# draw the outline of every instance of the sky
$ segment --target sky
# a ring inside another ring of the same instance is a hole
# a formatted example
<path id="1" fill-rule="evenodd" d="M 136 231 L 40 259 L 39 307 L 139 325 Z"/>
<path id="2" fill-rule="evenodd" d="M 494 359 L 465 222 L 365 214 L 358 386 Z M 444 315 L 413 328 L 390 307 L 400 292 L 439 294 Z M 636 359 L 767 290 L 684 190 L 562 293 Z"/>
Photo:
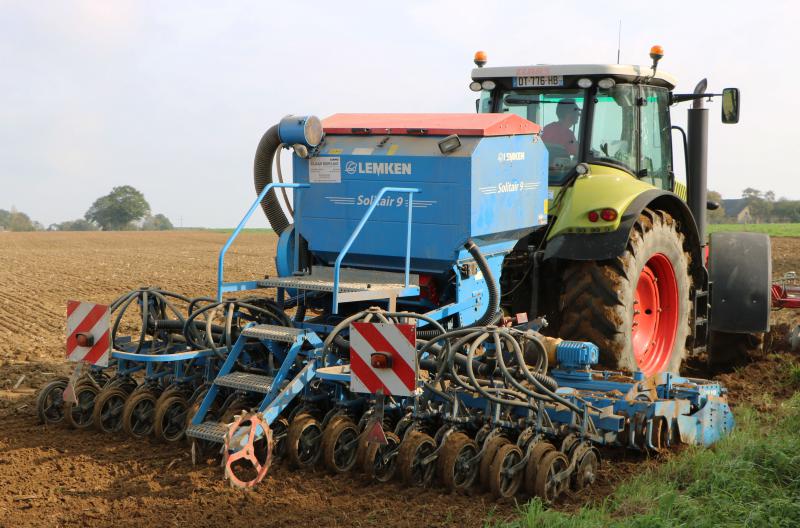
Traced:
<path id="1" fill-rule="evenodd" d="M 143 192 L 154 213 L 165 213 L 177 226 L 234 227 L 254 198 L 252 167 L 254 151 L 263 132 L 287 114 L 313 114 L 323 117 L 339 112 L 473 112 L 475 95 L 468 88 L 474 51 L 486 50 L 490 66 L 616 62 L 618 25 L 622 20 L 621 63 L 649 64 L 649 46 L 660 43 L 666 52 L 659 68 L 679 78 L 677 92 L 691 92 L 697 81 L 706 76 L 713 92 L 732 85 L 742 89 L 740 124 L 721 125 L 718 101 L 711 104 L 709 187 L 736 198 L 746 186 L 775 191 L 776 195 L 800 199 L 796 153 L 800 112 L 795 94 L 800 82 L 796 60 L 800 7 L 782 1 L 668 2 L 477 2 L 462 0 L 384 2 L 318 1 L 269 2 L 137 1 L 0 1 L 0 208 L 21 210 L 45 225 L 81 217 L 94 200 L 118 185 L 132 185 Z M 675 124 L 685 123 L 685 102 L 672 112 Z M 257 217 L 250 226 L 266 227 L 265 218 Z"/>

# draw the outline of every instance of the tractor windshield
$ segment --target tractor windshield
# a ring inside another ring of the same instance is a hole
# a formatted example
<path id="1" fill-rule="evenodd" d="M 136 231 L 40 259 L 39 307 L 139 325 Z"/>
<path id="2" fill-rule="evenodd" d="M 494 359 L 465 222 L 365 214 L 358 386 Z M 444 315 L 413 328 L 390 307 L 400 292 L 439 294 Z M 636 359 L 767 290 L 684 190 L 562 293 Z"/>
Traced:
<path id="1" fill-rule="evenodd" d="M 543 126 L 541 137 L 549 151 L 549 185 L 560 185 L 579 161 L 581 150 L 580 142 L 585 90 L 580 89 L 539 88 L 541 89 L 520 89 L 503 92 L 499 104 L 498 112 L 510 112 Z"/>

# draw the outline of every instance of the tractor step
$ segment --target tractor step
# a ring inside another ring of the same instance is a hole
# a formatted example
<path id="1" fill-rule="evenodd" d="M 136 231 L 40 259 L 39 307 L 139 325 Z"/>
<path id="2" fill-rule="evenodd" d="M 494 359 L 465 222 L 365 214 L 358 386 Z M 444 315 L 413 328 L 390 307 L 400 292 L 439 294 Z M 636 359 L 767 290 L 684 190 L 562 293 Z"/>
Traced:
<path id="1" fill-rule="evenodd" d="M 286 327 L 284 326 L 262 324 L 249 327 L 243 330 L 241 335 L 248 337 L 264 340 L 270 340 L 289 343 L 295 343 L 298 337 L 309 332 L 307 329 Z"/>
<path id="2" fill-rule="evenodd" d="M 274 378 L 270 376 L 241 372 L 234 372 L 217 377 L 214 381 L 216 385 L 253 392 L 266 393 L 270 392 Z"/>
<path id="3" fill-rule="evenodd" d="M 196 425 L 188 425 L 186 432 L 186 436 L 217 443 L 223 443 L 228 427 L 224 424 L 217 422 L 206 422 Z"/>

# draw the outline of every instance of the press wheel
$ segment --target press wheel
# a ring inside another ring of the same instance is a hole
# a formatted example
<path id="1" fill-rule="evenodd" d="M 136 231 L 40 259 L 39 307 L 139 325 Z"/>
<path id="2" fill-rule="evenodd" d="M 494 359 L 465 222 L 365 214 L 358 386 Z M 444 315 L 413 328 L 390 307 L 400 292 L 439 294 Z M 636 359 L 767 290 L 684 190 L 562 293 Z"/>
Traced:
<path id="1" fill-rule="evenodd" d="M 379 482 L 387 482 L 392 479 L 396 472 L 397 466 L 397 453 L 392 456 L 388 456 L 393 452 L 399 450 L 400 439 L 397 435 L 391 432 L 386 432 L 385 434 L 387 441 L 386 445 L 373 442 L 367 442 L 364 448 L 364 452 L 361 466 L 368 477 L 372 478 Z"/>
<path id="2" fill-rule="evenodd" d="M 351 419 L 345 417 L 341 419 L 333 418 L 322 434 L 322 456 L 325 466 L 334 474 L 346 473 L 355 465 L 359 434 L 357 426 Z"/>
<path id="3" fill-rule="evenodd" d="M 62 422 L 65 417 L 63 393 L 69 381 L 65 378 L 60 378 L 49 382 L 40 388 L 37 394 L 36 401 L 36 405 L 37 415 L 41 424 L 53 425 Z"/>
<path id="4" fill-rule="evenodd" d="M 182 393 L 173 391 L 157 399 L 154 411 L 154 425 L 153 430 L 156 438 L 168 443 L 172 443 L 177 442 L 183 438 L 187 425 L 187 416 L 190 407 L 188 402 Z"/>
<path id="5" fill-rule="evenodd" d="M 93 412 L 94 406 L 99 390 L 95 385 L 89 382 L 75 383 L 74 392 L 77 403 L 65 401 L 64 410 L 66 423 L 72 427 L 78 429 L 85 429 L 91 427 L 93 422 Z"/>
<path id="6" fill-rule="evenodd" d="M 524 479 L 526 492 L 532 496 L 536 494 L 535 487 L 536 478 L 539 464 L 543 456 L 549 452 L 556 450 L 555 446 L 549 442 L 541 441 L 536 444 L 532 449 L 525 469 L 525 475 Z"/>
<path id="7" fill-rule="evenodd" d="M 130 394 L 123 386 L 117 384 L 113 385 L 108 385 L 101 390 L 97 396 L 93 410 L 93 422 L 96 429 L 102 432 L 109 433 L 114 433 L 119 432 L 122 428 L 122 415 L 125 404 Z"/>
<path id="8" fill-rule="evenodd" d="M 451 491 L 467 489 L 474 483 L 478 474 L 479 463 L 476 459 L 478 451 L 477 443 L 469 438 L 466 434 L 458 432 L 449 435 L 446 439 L 438 460 L 438 466 L 440 478 L 445 487 Z"/>
<path id="9" fill-rule="evenodd" d="M 319 421 L 310 415 L 302 414 L 296 417 L 289 426 L 287 437 L 287 453 L 289 460 L 295 467 L 302 468 L 309 468 L 315 465 L 319 459 L 321 454 L 322 430 Z"/>
<path id="10" fill-rule="evenodd" d="M 508 498 L 514 496 L 522 483 L 523 477 L 523 473 L 522 468 L 512 472 L 512 468 L 521 462 L 523 455 L 522 451 L 518 446 L 511 444 L 507 444 L 501 446 L 496 453 L 489 469 L 489 489 L 496 498 Z"/>
<path id="11" fill-rule="evenodd" d="M 149 436 L 154 430 L 155 416 L 155 409 L 158 398 L 154 392 L 150 390 L 140 390 L 131 395 L 127 400 L 123 409 L 122 416 L 122 429 L 130 436 L 137 439 L 143 439 Z"/>
<path id="12" fill-rule="evenodd" d="M 436 447 L 434 440 L 428 434 L 417 431 L 411 431 L 401 443 L 397 462 L 401 477 L 404 483 L 410 486 L 422 487 L 430 483 L 435 471 L 435 461 L 425 464 L 424 460 L 435 451 Z"/>
<path id="13" fill-rule="evenodd" d="M 485 488 L 489 488 L 489 471 L 495 455 L 501 446 L 511 443 L 507 438 L 500 436 L 495 436 L 488 440 L 479 464 L 479 473 L 481 485 Z"/>
<path id="14" fill-rule="evenodd" d="M 569 464 L 567 457 L 562 453 L 557 451 L 550 451 L 543 456 L 538 466 L 535 487 L 535 493 L 546 503 L 553 503 L 566 489 L 569 482 L 569 478 L 559 482 L 555 480 L 555 476 L 567 468 Z"/>

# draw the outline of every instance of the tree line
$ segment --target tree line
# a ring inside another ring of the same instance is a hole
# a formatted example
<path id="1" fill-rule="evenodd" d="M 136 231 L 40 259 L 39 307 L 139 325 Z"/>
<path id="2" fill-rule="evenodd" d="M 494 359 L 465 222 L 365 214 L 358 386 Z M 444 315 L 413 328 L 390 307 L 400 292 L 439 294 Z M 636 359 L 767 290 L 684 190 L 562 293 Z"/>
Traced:
<path id="1" fill-rule="evenodd" d="M 174 228 L 170 220 L 163 214 L 152 215 L 150 206 L 142 193 L 133 187 L 128 185 L 114 187 L 110 193 L 95 200 L 82 218 L 52 224 L 46 228 L 50 231 L 88 231 L 101 230 L 105 231 L 122 230 L 168 230 Z M 11 212 L 0 208 L 0 230 L 15 231 L 33 231 L 44 230 L 44 226 L 38 222 L 31 220 L 29 216 L 12 208 Z"/>
<path id="2" fill-rule="evenodd" d="M 777 198 L 774 192 L 770 190 L 763 192 L 757 189 L 748 187 L 742 191 L 741 198 L 736 200 L 723 200 L 719 192 L 709 191 L 707 200 L 720 204 L 718 209 L 708 211 L 708 218 L 710 223 L 735 223 L 738 222 L 733 210 L 738 214 L 744 207 L 748 208 L 749 215 L 753 223 L 800 223 L 800 200 L 793 200 L 783 197 Z M 728 207 L 728 211 L 724 206 L 726 202 L 730 204 L 735 203 L 736 208 Z"/>

